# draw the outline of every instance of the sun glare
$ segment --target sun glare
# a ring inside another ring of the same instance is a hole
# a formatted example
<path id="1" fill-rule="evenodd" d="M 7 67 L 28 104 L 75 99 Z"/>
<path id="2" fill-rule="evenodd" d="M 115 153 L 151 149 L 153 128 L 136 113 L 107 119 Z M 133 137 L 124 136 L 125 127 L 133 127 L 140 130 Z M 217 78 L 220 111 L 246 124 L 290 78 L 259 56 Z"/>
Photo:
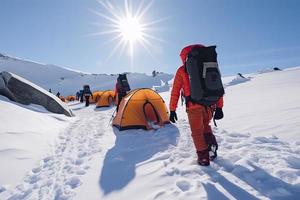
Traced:
<path id="1" fill-rule="evenodd" d="M 121 33 L 124 40 L 128 42 L 133 43 L 138 40 L 141 40 L 143 35 L 142 28 L 137 18 L 135 18 L 130 16 L 126 18 L 120 20 L 119 26 L 119 30 Z"/>
<path id="2" fill-rule="evenodd" d="M 122 56 L 124 49 L 127 48 L 127 52 L 130 57 L 131 65 L 131 69 L 133 66 L 134 49 L 140 47 L 140 45 L 154 58 L 151 52 L 150 48 L 153 48 L 154 43 L 149 41 L 152 40 L 163 41 L 148 33 L 153 30 L 151 26 L 163 20 L 162 19 L 145 23 L 141 23 L 143 18 L 148 10 L 149 10 L 154 0 L 149 0 L 149 3 L 145 5 L 145 1 L 140 1 L 140 3 L 136 8 L 135 13 L 133 10 L 133 5 L 131 5 L 129 0 L 124 0 L 124 7 L 122 8 L 118 5 L 114 5 L 108 0 L 97 0 L 108 13 L 106 14 L 102 11 L 100 12 L 92 10 L 92 12 L 96 14 L 108 22 L 109 23 L 104 24 L 103 21 L 95 24 L 101 27 L 102 31 L 92 34 L 88 36 L 109 35 L 113 36 L 109 41 L 108 39 L 108 43 L 116 41 L 116 45 L 114 47 L 110 52 L 109 56 L 107 56 L 106 61 L 114 55 L 118 50 Z M 103 30 L 104 26 L 106 28 Z"/>

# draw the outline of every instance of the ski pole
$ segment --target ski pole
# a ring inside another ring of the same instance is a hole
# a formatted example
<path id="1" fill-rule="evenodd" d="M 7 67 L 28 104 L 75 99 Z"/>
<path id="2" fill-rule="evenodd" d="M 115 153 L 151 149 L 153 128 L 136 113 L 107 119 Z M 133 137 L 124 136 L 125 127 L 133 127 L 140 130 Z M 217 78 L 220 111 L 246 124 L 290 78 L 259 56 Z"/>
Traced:
<path id="1" fill-rule="evenodd" d="M 114 112 L 113 112 L 111 117 L 109 123 L 110 124 L 112 120 L 117 109 L 115 109 Z"/>

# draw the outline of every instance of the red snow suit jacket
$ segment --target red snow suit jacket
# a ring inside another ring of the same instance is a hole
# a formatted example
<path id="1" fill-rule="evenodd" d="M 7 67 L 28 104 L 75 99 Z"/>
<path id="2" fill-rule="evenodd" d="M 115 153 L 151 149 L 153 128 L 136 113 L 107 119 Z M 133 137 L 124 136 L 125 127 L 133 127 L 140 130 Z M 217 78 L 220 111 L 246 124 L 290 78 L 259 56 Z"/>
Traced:
<path id="1" fill-rule="evenodd" d="M 204 47 L 203 45 L 197 44 L 195 45 L 190 45 L 182 49 L 180 56 L 182 60 L 183 64 L 176 72 L 171 93 L 171 97 L 169 107 L 170 111 L 175 111 L 177 107 L 178 101 L 180 96 L 180 92 L 182 89 L 183 93 L 184 98 L 185 97 L 190 96 L 190 84 L 189 77 L 185 69 L 185 64 L 188 53 L 190 52 L 193 47 L 197 46 Z M 219 109 L 223 107 L 223 97 L 221 97 L 217 103 L 216 105 Z M 187 104 L 187 108 L 191 108 L 194 106 L 199 106 L 198 104 L 194 104 L 190 102 Z"/>

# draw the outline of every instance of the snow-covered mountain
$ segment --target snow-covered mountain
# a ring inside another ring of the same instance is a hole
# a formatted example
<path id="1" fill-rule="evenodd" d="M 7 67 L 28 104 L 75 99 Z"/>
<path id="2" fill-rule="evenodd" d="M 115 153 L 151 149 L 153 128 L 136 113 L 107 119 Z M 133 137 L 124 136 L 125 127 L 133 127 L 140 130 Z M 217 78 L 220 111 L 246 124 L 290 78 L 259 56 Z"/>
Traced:
<path id="1" fill-rule="evenodd" d="M 218 157 L 208 168 L 197 165 L 195 151 L 190 133 L 188 121 L 184 106 L 179 105 L 177 110 L 178 120 L 176 124 L 169 124 L 157 130 L 146 131 L 142 130 L 127 130 L 121 132 L 110 125 L 115 108 L 96 109 L 94 105 L 87 107 L 77 101 L 69 104 L 76 116 L 72 118 L 50 113 L 37 105 L 23 106 L 12 102 L 0 96 L 0 161 L 0 199 L 42 199 L 59 200 L 72 199 L 105 200 L 128 199 L 163 200 L 234 199 L 298 199 L 300 194 L 300 109 L 299 105 L 300 67 L 285 70 L 247 75 L 245 80 L 237 77 L 225 77 L 226 92 L 224 110 L 225 118 L 217 122 L 218 126 L 213 128 L 219 144 Z M 159 93 L 168 104 L 170 96 L 170 90 Z M 132 80 L 139 80 L 140 74 L 132 74 Z M 151 85 L 150 81 L 144 80 L 144 84 Z"/>
<path id="2" fill-rule="evenodd" d="M 51 89 L 53 93 L 60 92 L 61 95 L 65 96 L 70 95 L 74 95 L 78 91 L 86 84 L 90 85 L 91 90 L 101 90 L 114 89 L 116 81 L 118 75 L 116 74 L 106 75 L 108 74 L 94 74 L 81 72 L 70 69 L 52 65 L 38 63 L 9 56 L 0 53 L 0 71 L 6 71 L 11 72 L 20 76 L 38 85 L 47 90 Z M 161 85 L 161 81 L 166 82 L 172 79 L 173 75 L 164 73 L 158 73 L 156 77 L 153 77 L 145 74 L 139 73 L 129 73 L 127 77 L 130 84 L 131 88 L 146 87 L 159 86 Z"/>

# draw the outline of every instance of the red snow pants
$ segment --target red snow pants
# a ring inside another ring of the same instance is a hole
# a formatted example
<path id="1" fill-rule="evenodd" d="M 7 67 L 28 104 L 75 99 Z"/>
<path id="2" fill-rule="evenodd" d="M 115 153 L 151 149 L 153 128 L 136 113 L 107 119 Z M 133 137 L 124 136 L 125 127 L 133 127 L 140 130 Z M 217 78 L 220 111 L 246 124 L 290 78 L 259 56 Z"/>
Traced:
<path id="1" fill-rule="evenodd" d="M 205 134 L 212 134 L 212 130 L 209 124 L 211 119 L 212 119 L 212 113 L 209 107 L 201 106 L 203 105 L 194 104 L 193 106 L 189 106 L 186 111 L 187 111 L 190 127 L 192 133 L 192 137 L 195 147 L 197 151 L 201 151 L 207 149 L 208 145 L 206 141 L 205 140 Z"/>

